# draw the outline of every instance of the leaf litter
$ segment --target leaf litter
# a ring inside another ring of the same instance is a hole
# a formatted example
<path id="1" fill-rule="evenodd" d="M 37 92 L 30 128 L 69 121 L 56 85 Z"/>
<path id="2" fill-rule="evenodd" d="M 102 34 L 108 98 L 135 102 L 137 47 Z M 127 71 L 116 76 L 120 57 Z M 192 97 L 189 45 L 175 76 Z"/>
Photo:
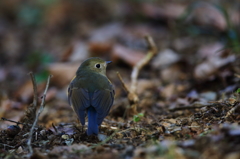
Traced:
<path id="1" fill-rule="evenodd" d="M 4 37 L 4 47 L 0 49 L 3 53 L 1 61 L 0 87 L 1 116 L 0 137 L 0 158 L 132 158 L 136 159 L 155 158 L 240 158 L 240 129 L 239 125 L 240 111 L 239 76 L 240 72 L 239 53 L 234 49 L 226 47 L 224 40 L 228 39 L 230 35 L 222 35 L 230 29 L 223 14 L 220 9 L 211 3 L 207 2 L 192 3 L 188 2 L 182 3 L 174 1 L 165 4 L 158 2 L 145 3 L 141 2 L 98 2 L 102 4 L 92 13 L 87 12 L 78 17 L 80 2 L 59 2 L 51 4 L 37 4 L 41 2 L 31 3 L 45 14 L 49 13 L 43 28 L 33 19 L 20 21 L 24 26 L 31 27 L 35 26 L 34 33 L 30 30 L 27 34 L 24 29 L 19 29 L 19 33 L 11 32 L 7 26 L 9 16 L 14 16 L 14 8 L 19 4 L 3 3 L 4 8 L 1 12 L 3 16 L 8 15 L 5 22 L 0 16 L 0 35 Z M 67 103 L 66 91 L 68 83 L 72 79 L 77 68 L 83 60 L 91 56 L 98 56 L 115 62 L 108 69 L 107 74 L 115 86 L 116 95 L 114 104 L 109 114 L 103 121 L 98 136 L 86 136 L 86 127 L 82 127 L 71 108 Z M 53 76 L 44 103 L 44 108 L 38 119 L 37 114 L 47 80 L 43 73 L 41 79 L 46 79 L 37 84 L 37 97 L 26 73 L 31 70 L 38 74 L 44 70 Z M 25 50 L 28 57 L 36 51 L 32 48 L 38 48 L 43 55 L 47 53 L 54 57 L 54 61 L 40 61 L 38 65 L 31 66 L 21 65 L 24 60 L 21 56 Z M 228 4 L 226 8 L 229 10 L 229 20 L 236 19 L 238 13 L 235 7 Z M 116 18 L 127 18 L 124 22 L 106 22 L 103 17 Z M 150 34 L 155 46 L 142 38 L 145 34 Z M 29 35 L 38 41 L 21 41 L 23 34 L 27 40 Z M 97 22 L 102 22 L 102 26 L 91 22 L 93 16 Z M 86 11 L 92 2 L 81 6 Z M 14 69 L 19 67 L 19 75 L 25 72 L 26 76 L 18 75 Z M 141 12 L 136 13 L 130 10 L 139 7 Z M 67 33 L 66 28 L 77 32 L 77 34 Z M 231 22 L 233 28 L 239 25 L 235 20 Z M 185 20 L 179 21 L 184 14 L 188 15 Z M 33 124 L 37 117 L 38 122 L 35 127 Z M 190 8 L 190 12 L 184 12 L 185 8 Z M 239 32 L 236 28 L 236 36 L 240 36 Z M 176 12 L 168 12 L 175 8 Z M 10 60 L 8 65 L 4 59 Z M 206 13 L 211 15 L 206 19 Z M 130 15 L 124 14 L 123 9 Z M 215 16 L 214 22 L 210 19 Z M 85 22 L 80 24 L 79 19 Z M 33 98 L 37 107 L 32 102 Z M 25 7 L 24 11 L 30 10 Z M 68 14 L 69 10 L 74 11 Z M 102 15 L 97 15 L 102 11 Z"/>

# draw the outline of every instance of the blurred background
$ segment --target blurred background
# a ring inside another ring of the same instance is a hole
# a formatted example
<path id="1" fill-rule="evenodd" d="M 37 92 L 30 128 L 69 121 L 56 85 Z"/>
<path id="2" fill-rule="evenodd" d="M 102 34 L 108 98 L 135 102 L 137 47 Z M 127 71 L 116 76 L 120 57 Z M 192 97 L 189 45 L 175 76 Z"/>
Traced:
<path id="1" fill-rule="evenodd" d="M 78 120 L 67 103 L 66 90 L 77 69 L 83 60 L 93 56 L 97 56 L 114 62 L 108 68 L 108 76 L 115 85 L 116 93 L 116 98 L 110 118 L 117 120 L 123 115 L 121 107 L 128 105 L 126 95 L 117 76 L 116 71 L 120 72 L 125 82 L 129 84 L 132 67 L 145 56 L 148 48 L 144 35 L 151 35 L 158 48 L 158 55 L 140 72 L 138 93 L 141 98 L 140 106 L 141 112 L 148 111 L 160 115 L 163 107 L 175 107 L 176 105 L 190 103 L 183 97 L 193 97 L 200 101 L 218 100 L 223 94 L 227 95 L 239 88 L 239 78 L 234 77 L 234 73 L 240 74 L 240 64 L 239 59 L 240 47 L 240 1 L 214 0 L 199 1 L 183 0 L 179 1 L 175 0 L 164 1 L 150 0 L 131 0 L 127 1 L 117 0 L 113 1 L 105 0 L 99 1 L 93 0 L 3 0 L 0 3 L 0 108 L 0 116 L 16 121 L 21 119 L 27 106 L 32 102 L 33 91 L 29 73 L 34 71 L 39 87 L 39 96 L 42 95 L 46 80 L 49 74 L 53 75 L 47 97 L 47 105 L 41 117 L 40 121 L 49 127 L 52 123 L 70 122 Z M 1 124 L 0 129 L 4 129 L 10 123 Z"/>

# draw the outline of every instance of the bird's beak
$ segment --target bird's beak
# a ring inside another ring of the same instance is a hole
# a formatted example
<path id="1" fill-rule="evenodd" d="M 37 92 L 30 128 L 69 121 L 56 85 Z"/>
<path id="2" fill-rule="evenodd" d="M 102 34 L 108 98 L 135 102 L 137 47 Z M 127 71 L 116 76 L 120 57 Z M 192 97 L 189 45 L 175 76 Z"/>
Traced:
<path id="1" fill-rule="evenodd" d="M 112 63 L 112 61 L 106 61 L 106 64 L 108 64 Z"/>

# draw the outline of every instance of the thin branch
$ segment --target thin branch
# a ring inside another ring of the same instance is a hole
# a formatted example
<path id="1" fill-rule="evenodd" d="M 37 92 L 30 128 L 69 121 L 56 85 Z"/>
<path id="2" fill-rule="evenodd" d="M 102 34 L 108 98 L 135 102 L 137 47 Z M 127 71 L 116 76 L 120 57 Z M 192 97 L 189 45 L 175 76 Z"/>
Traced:
<path id="1" fill-rule="evenodd" d="M 7 121 L 15 123 L 18 125 L 21 125 L 19 124 L 26 126 L 24 125 L 32 126 L 33 124 L 24 123 L 15 121 L 2 117 L 1 120 L 3 121 Z M 37 127 L 36 125 L 35 127 Z"/>
<path id="2" fill-rule="evenodd" d="M 56 133 L 58 133 L 58 131 L 53 122 L 52 125 Z"/>
<path id="3" fill-rule="evenodd" d="M 37 108 L 38 95 L 36 94 L 38 94 L 37 91 L 37 85 L 35 77 L 33 73 L 31 71 L 29 74 L 31 78 L 33 86 L 34 93 L 33 94 L 34 98 L 33 96 L 33 107 Z"/>
<path id="4" fill-rule="evenodd" d="M 132 92 L 136 92 L 137 86 L 137 79 L 140 71 L 146 64 L 150 62 L 150 61 L 157 53 L 157 49 L 156 45 L 151 36 L 146 36 L 145 39 L 147 42 L 149 46 L 149 49 L 147 55 L 134 66 L 131 76 L 131 85 L 130 89 Z"/>
<path id="5" fill-rule="evenodd" d="M 46 94 L 49 86 L 50 80 L 52 76 L 53 75 L 49 75 L 46 86 L 42 99 L 41 104 L 35 119 L 30 131 L 30 132 L 27 144 L 29 149 L 29 155 L 31 156 L 33 154 L 33 150 L 31 144 L 33 134 L 35 126 L 36 126 L 38 119 L 45 106 L 45 104 Z M 33 79 L 35 79 L 34 77 L 33 75 Z"/>
<path id="6" fill-rule="evenodd" d="M 116 72 L 118 77 L 121 82 L 123 87 L 127 94 L 128 93 L 130 92 L 123 80 L 122 77 L 119 72 Z"/>
<path id="7" fill-rule="evenodd" d="M 31 71 L 29 74 L 30 75 L 33 87 L 33 102 L 30 104 L 25 112 L 25 114 L 23 118 L 21 120 L 22 123 L 28 123 L 24 125 L 29 125 L 27 127 L 24 126 L 24 130 L 25 128 L 29 129 L 29 126 L 31 127 L 36 117 L 37 108 L 38 104 L 38 98 L 37 83 L 34 75 Z"/>
<path id="8" fill-rule="evenodd" d="M 13 149 L 17 148 L 15 147 L 17 146 L 12 146 L 2 143 L 0 143 L 0 145 L 3 145 L 5 147 L 3 148 L 8 147 L 9 147 Z"/>
<path id="9" fill-rule="evenodd" d="M 120 80 L 125 91 L 126 91 L 128 100 L 131 106 L 130 109 L 132 109 L 134 115 L 136 113 L 136 109 L 139 99 L 136 93 L 131 91 L 131 90 L 128 89 L 121 76 L 119 72 L 117 72 L 117 75 Z M 128 112 L 126 108 L 126 110 L 124 114 L 124 118 L 127 112 Z"/>
<path id="10" fill-rule="evenodd" d="M 131 84 L 130 89 L 128 89 L 121 76 L 119 72 L 117 72 L 118 77 L 120 80 L 124 88 L 128 95 L 127 95 L 129 102 L 131 106 L 132 115 L 137 113 L 137 107 L 139 100 L 138 96 L 136 92 L 137 88 L 137 79 L 140 71 L 145 65 L 149 63 L 152 58 L 157 54 L 157 48 L 151 36 L 146 36 L 145 39 L 147 42 L 149 46 L 148 52 L 147 53 L 145 57 L 136 64 L 133 68 L 131 76 Z"/>
<path id="11" fill-rule="evenodd" d="M 226 114 L 225 118 L 228 118 L 234 114 L 236 110 L 240 107 L 240 104 L 239 104 L 235 106 L 229 110 Z"/>
<path id="12" fill-rule="evenodd" d="M 17 124 L 17 125 L 21 124 L 22 125 L 26 125 L 26 124 L 19 122 L 14 121 L 3 117 L 2 116 L 1 120 L 6 121 L 12 122 Z"/>

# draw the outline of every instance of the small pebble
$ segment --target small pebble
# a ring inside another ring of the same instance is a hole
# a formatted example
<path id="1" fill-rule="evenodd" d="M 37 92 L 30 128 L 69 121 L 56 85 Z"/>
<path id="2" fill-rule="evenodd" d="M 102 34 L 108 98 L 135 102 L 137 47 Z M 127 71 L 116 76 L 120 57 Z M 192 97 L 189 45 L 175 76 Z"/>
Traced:
<path id="1" fill-rule="evenodd" d="M 98 134 L 98 138 L 101 142 L 102 141 L 106 140 L 107 136 L 103 134 Z"/>
<path id="2" fill-rule="evenodd" d="M 69 135 L 67 135 L 65 134 L 61 136 L 62 139 L 67 140 L 69 139 Z"/>

